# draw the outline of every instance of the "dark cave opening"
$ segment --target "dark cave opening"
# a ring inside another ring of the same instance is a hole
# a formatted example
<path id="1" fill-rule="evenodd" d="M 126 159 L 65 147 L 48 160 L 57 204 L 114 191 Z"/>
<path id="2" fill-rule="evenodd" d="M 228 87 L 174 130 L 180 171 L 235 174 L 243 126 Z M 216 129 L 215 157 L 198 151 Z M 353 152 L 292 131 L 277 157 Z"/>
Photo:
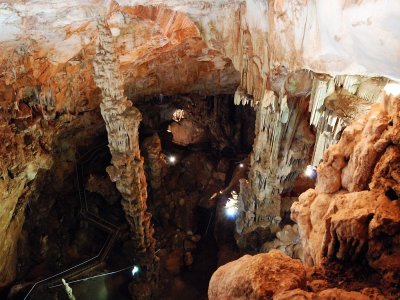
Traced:
<path id="1" fill-rule="evenodd" d="M 191 299 L 206 299 L 209 280 L 212 274 L 221 263 L 237 257 L 238 251 L 233 237 L 234 227 L 234 220 L 227 219 L 223 212 L 225 203 L 231 190 L 238 189 L 238 179 L 245 177 L 247 168 L 241 164 L 248 156 L 252 146 L 254 135 L 255 113 L 250 106 L 234 106 L 232 95 L 222 95 L 209 97 L 181 95 L 182 96 L 163 97 L 161 103 L 159 97 L 147 99 L 135 104 L 142 112 L 143 120 L 141 127 L 142 153 L 145 158 L 149 156 L 147 146 L 159 138 L 161 146 L 160 160 L 158 162 L 162 176 L 160 187 L 154 188 L 151 183 L 151 166 L 147 165 L 146 173 L 149 195 L 148 201 L 150 210 L 153 215 L 160 265 L 160 292 L 163 299 L 182 299 L 190 295 Z M 173 115 L 179 110 L 184 116 L 179 120 Z M 234 176 L 238 171 L 242 177 Z M 191 134 L 185 135 L 186 130 Z"/>
<path id="2" fill-rule="evenodd" d="M 224 206 L 231 191 L 238 188 L 238 179 L 246 177 L 247 163 L 254 136 L 255 113 L 250 106 L 234 106 L 232 94 L 207 97 L 196 95 L 171 96 L 163 98 L 162 104 L 157 98 L 146 99 L 136 104 L 144 117 L 139 131 L 141 152 L 145 159 L 145 166 L 148 188 L 148 209 L 151 213 L 157 242 L 156 248 L 160 261 L 159 299 L 182 299 L 189 291 L 192 299 L 204 299 L 207 294 L 208 283 L 212 274 L 221 263 L 239 257 L 233 235 L 234 221 L 224 216 Z M 26 210 L 26 219 L 19 249 L 18 275 L 9 294 L 9 299 L 24 299 L 34 283 L 39 282 L 29 295 L 29 299 L 68 299 L 61 282 L 61 278 L 66 278 L 78 299 L 88 299 L 87 295 L 100 299 L 129 299 L 128 286 L 132 279 L 132 268 L 135 264 L 135 259 L 132 255 L 134 246 L 129 238 L 129 230 L 120 201 L 121 195 L 109 178 L 106 169 L 111 160 L 106 133 L 78 141 L 76 148 L 70 148 L 67 135 L 56 145 L 57 149 L 53 167 L 45 179 L 38 200 L 31 201 Z M 160 138 L 160 186 L 154 188 L 150 153 L 155 149 L 150 141 L 156 135 Z M 173 115 L 178 109 L 185 113 L 180 120 Z M 67 273 L 58 274 L 70 269 Z"/>

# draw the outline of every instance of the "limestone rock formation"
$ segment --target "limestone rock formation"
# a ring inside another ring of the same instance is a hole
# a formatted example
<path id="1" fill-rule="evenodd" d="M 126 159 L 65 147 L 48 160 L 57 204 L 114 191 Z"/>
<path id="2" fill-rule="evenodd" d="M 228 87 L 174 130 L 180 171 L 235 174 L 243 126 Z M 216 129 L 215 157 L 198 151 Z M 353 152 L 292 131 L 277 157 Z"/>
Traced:
<path id="1" fill-rule="evenodd" d="M 151 285 L 155 284 L 157 273 L 157 259 L 155 255 L 155 241 L 153 237 L 153 230 L 150 214 L 146 211 L 147 185 L 144 170 L 144 161 L 140 154 L 138 131 L 141 118 L 141 114 L 123 94 L 122 83 L 110 29 L 105 25 L 103 21 L 99 20 L 99 41 L 94 62 L 95 80 L 102 92 L 101 112 L 106 124 L 110 151 L 112 156 L 112 165 L 107 168 L 108 173 L 122 195 L 122 205 L 128 222 L 131 228 L 131 234 L 133 238 L 137 258 L 145 269 L 146 279 L 150 287 L 133 288 L 134 296 L 143 299 L 149 298 L 152 292 Z"/>
<path id="2" fill-rule="evenodd" d="M 120 194 L 114 185 L 110 180 L 108 177 L 104 177 L 97 175 L 91 174 L 85 186 L 86 190 L 90 192 L 96 193 L 102 196 L 108 203 L 112 204 L 119 200 L 120 198 Z"/>
<path id="3" fill-rule="evenodd" d="M 297 299 L 308 300 L 385 300 L 386 298 L 381 295 L 369 295 L 366 290 L 365 293 L 353 291 L 347 291 L 336 288 L 331 289 L 327 289 L 318 293 L 308 292 L 303 290 L 297 289 L 284 292 L 279 294 L 272 299 L 277 300 L 293 300 Z"/>
<path id="4" fill-rule="evenodd" d="M 273 249 L 277 249 L 283 253 L 290 257 L 299 259 L 303 260 L 303 252 L 301 243 L 298 231 L 298 227 L 296 223 L 293 226 L 289 225 L 285 225 L 281 231 L 276 232 L 276 238 L 272 241 L 264 243 L 260 250 L 263 252 L 268 252 Z"/>
<path id="5" fill-rule="evenodd" d="M 25 218 L 25 209 L 29 202 L 38 197 L 38 192 L 42 187 L 40 172 L 41 170 L 48 170 L 52 164 L 52 157 L 49 155 L 40 151 L 35 156 L 28 158 L 24 158 L 28 161 L 21 161 L 18 167 L 8 173 L 4 174 L 0 182 L 0 191 L 2 191 L 2 196 L 0 216 L 0 229 L 3 237 L 0 241 L 0 254 L 2 259 L 0 261 L 0 287 L 7 285 L 15 278 L 16 274 L 17 254 L 18 238 L 20 235 Z"/>
<path id="6" fill-rule="evenodd" d="M 163 177 L 165 176 L 166 158 L 162 153 L 161 142 L 158 134 L 154 134 L 154 135 L 148 138 L 144 141 L 142 146 L 146 163 L 147 163 L 149 168 L 147 177 L 150 182 L 150 186 L 156 191 L 160 189 L 162 185 L 163 181 Z"/>
<path id="7" fill-rule="evenodd" d="M 253 256 L 247 255 L 220 267 L 213 275 L 210 282 L 208 293 L 209 299 L 262 299 L 285 300 L 341 300 L 345 299 L 350 300 L 383 300 L 387 299 L 377 288 L 365 287 L 355 285 L 356 290 L 334 287 L 325 280 L 316 280 L 309 275 L 315 272 L 307 268 L 298 260 L 292 259 L 277 250 L 273 250 L 267 254 L 260 254 Z M 398 299 L 392 297 L 389 299 Z"/>
<path id="8" fill-rule="evenodd" d="M 383 89 L 386 83 L 385 79 L 377 77 L 370 78 L 365 76 L 355 76 L 341 75 L 334 77 L 319 74 L 315 74 L 311 93 L 309 110 L 311 114 L 310 119 L 310 125 L 314 126 L 317 132 L 315 145 L 311 165 L 317 166 L 323 158 L 324 151 L 330 146 L 339 142 L 343 129 L 348 125 L 369 111 L 372 104 L 380 102 L 383 99 L 384 93 Z"/>
<path id="9" fill-rule="evenodd" d="M 209 300 L 236 299 L 271 299 L 276 294 L 289 290 L 300 288 L 304 289 L 306 286 L 306 272 L 300 261 L 291 259 L 275 250 L 265 254 L 260 254 L 253 256 L 246 255 L 235 261 L 229 263 L 219 268 L 213 275 L 210 281 L 208 294 Z"/>
<path id="10" fill-rule="evenodd" d="M 359 119 L 345 129 L 339 143 L 330 147 L 325 153 L 323 162 L 318 166 L 318 182 L 315 190 L 311 189 L 301 195 L 298 201 L 292 207 L 292 218 L 298 223 L 300 234 L 304 248 L 304 261 L 311 265 L 321 265 L 326 258 L 342 261 L 354 261 L 358 259 L 365 258 L 370 266 L 382 272 L 400 272 L 399 263 L 400 208 L 398 202 L 399 141 L 398 132 L 400 107 L 398 103 L 398 99 L 392 96 L 387 96 L 380 104 L 373 107 L 370 112 Z"/>
<path id="11" fill-rule="evenodd" d="M 257 110 L 256 137 L 251 161 L 249 181 L 242 180 L 237 231 L 239 243 L 245 247 L 250 239 L 273 238 L 282 219 L 282 194 L 291 192 L 296 178 L 308 163 L 317 166 L 322 159 L 317 188 L 302 195 L 293 208 L 293 217 L 297 220 L 308 264 L 320 264 L 326 257 L 341 260 L 366 258 L 370 266 L 383 271 L 398 267 L 398 198 L 399 194 L 398 155 L 399 140 L 398 105 L 393 101 L 374 108 L 365 118 L 359 117 L 382 97 L 382 89 L 389 79 L 400 79 L 398 34 L 400 7 L 398 1 L 368 0 L 295 1 L 223 0 L 94 0 L 88 1 L 4 0 L 0 5 L 0 186 L 2 192 L 0 202 L 0 287 L 12 281 L 15 273 L 15 250 L 26 206 L 40 189 L 39 170 L 50 168 L 54 144 L 59 142 L 63 151 L 74 151 L 75 146 L 63 140 L 62 130 L 73 128 L 75 135 L 92 127 L 90 116 L 97 115 L 99 106 L 106 123 L 113 160 L 108 172 L 123 197 L 123 205 L 136 242 L 138 252 L 153 257 L 154 247 L 150 217 L 146 212 L 146 183 L 138 141 L 140 113 L 132 104 L 150 95 L 159 97 L 161 104 L 165 95 L 198 93 L 204 96 L 235 92 L 235 104 L 249 104 Z M 213 99 L 213 115 L 206 118 L 199 114 L 184 130 L 202 125 L 219 143 L 221 151 L 232 144 L 234 129 L 223 125 L 230 114 L 225 112 L 219 117 L 220 101 Z M 196 187 L 207 192 L 224 183 L 225 175 L 205 165 L 208 170 Z M 160 182 L 160 167 L 155 162 L 151 168 L 151 185 L 156 188 Z M 97 30 L 97 18 L 105 19 L 110 30 Z M 171 209 L 187 200 L 171 195 Z M 194 142 L 188 136 L 174 140 L 185 144 Z M 191 201 L 196 204 L 203 195 L 195 195 Z M 356 123 L 342 130 L 356 118 Z M 96 48 L 99 37 L 102 45 Z M 171 185 L 180 185 L 171 179 Z"/>
<path id="12" fill-rule="evenodd" d="M 173 136 L 173 142 L 180 145 L 185 146 L 192 144 L 195 144 L 203 142 L 206 140 L 206 133 L 205 128 L 191 120 L 183 120 L 180 122 L 172 123 L 169 128 Z"/>
<path id="13" fill-rule="evenodd" d="M 257 106 L 256 135 L 251 158 L 251 167 L 249 175 L 249 186 L 242 185 L 241 193 L 242 209 L 239 216 L 237 231 L 240 235 L 239 244 L 244 247 L 247 243 L 245 237 L 259 228 L 265 228 L 277 227 L 281 220 L 281 194 L 291 189 L 297 177 L 303 170 L 310 159 L 310 154 L 314 141 L 314 137 L 307 124 L 306 119 L 308 101 L 306 97 L 291 98 L 287 95 L 276 96 L 273 91 L 269 91 Z"/>

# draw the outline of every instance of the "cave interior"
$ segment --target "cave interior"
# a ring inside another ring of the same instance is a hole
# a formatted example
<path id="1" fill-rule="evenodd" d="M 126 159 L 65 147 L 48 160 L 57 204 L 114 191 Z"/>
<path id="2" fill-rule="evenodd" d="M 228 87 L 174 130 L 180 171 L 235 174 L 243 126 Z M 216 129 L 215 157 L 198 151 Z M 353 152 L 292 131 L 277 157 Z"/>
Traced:
<path id="1" fill-rule="evenodd" d="M 309 1 L 212 0 L 192 1 L 122 0 L 60 1 L 27 0 L 0 2 L 0 148 L 0 299 L 122 299 L 233 299 L 394 300 L 400 297 L 400 4 L 381 0 L 331 0 L 329 4 Z"/>

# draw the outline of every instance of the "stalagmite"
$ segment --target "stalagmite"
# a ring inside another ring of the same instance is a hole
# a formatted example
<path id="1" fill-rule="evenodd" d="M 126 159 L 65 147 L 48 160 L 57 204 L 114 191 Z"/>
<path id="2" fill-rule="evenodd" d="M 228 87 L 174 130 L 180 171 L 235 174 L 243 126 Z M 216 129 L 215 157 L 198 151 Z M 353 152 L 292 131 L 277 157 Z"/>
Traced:
<path id="1" fill-rule="evenodd" d="M 132 291 L 136 299 L 146 299 L 150 297 L 152 292 L 152 287 L 155 283 L 157 275 L 157 258 L 154 251 L 155 243 L 150 213 L 146 212 L 147 187 L 143 164 L 143 159 L 140 154 L 138 131 L 141 120 L 141 114 L 124 95 L 122 78 L 119 69 L 119 62 L 113 44 L 113 39 L 109 29 L 101 19 L 98 23 L 99 37 L 94 63 L 95 77 L 95 82 L 102 92 L 101 113 L 105 122 L 108 135 L 109 147 L 112 157 L 112 165 L 106 169 L 112 181 L 116 182 L 117 188 L 122 196 L 122 204 L 126 218 L 131 228 L 131 234 L 135 244 L 135 258 L 140 264 L 145 273 L 144 282 L 135 285 Z"/>
<path id="2" fill-rule="evenodd" d="M 150 185 L 153 190 L 157 191 L 161 189 L 163 182 L 163 178 L 165 174 L 166 162 L 165 155 L 162 154 L 161 142 L 158 134 L 154 134 L 154 135 L 144 140 L 143 145 L 144 154 L 146 162 L 148 166 L 148 176 L 150 180 Z"/>
<path id="3" fill-rule="evenodd" d="M 246 247 L 248 238 L 256 231 L 265 231 L 264 236 L 259 240 L 267 239 L 279 229 L 281 205 L 281 193 L 291 188 L 298 175 L 308 163 L 309 152 L 315 139 L 303 119 L 305 119 L 304 114 L 307 113 L 308 102 L 306 97 L 294 98 L 289 98 L 285 95 L 278 96 L 272 91 L 267 91 L 256 109 L 257 113 L 256 122 L 256 137 L 251 158 L 251 169 L 249 175 L 249 185 L 242 181 L 240 194 L 241 208 L 236 225 L 238 246 Z"/>
<path id="4" fill-rule="evenodd" d="M 316 267 L 312 269 L 277 252 L 242 259 L 217 271 L 210 285 L 210 299 L 295 299 L 300 298 L 383 299 L 362 293 L 363 288 L 378 287 L 388 300 L 399 299 L 400 257 L 400 98 L 400 1 L 368 0 L 293 1 L 289 0 L 69 0 L 3 0 L 0 6 L 0 298 L 19 299 L 28 287 L 34 292 L 26 299 L 55 298 L 62 288 L 61 277 L 71 284 L 78 277 L 112 275 L 120 268 L 122 273 L 90 286 L 91 298 L 120 298 L 117 292 L 130 289 L 134 299 L 203 299 L 210 274 L 219 266 L 244 254 L 276 249 Z M 78 299 L 83 289 L 72 286 Z M 57 279 L 59 287 L 50 289 Z"/>

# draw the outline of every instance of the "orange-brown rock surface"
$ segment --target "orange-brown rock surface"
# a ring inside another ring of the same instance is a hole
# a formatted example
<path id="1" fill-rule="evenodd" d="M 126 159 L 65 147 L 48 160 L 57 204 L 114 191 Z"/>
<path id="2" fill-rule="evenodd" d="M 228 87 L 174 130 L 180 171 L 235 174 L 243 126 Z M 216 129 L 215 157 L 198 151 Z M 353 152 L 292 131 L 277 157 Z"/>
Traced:
<path id="1" fill-rule="evenodd" d="M 99 2 L 88 5 L 73 2 L 65 5 L 54 4 L 39 17 L 35 15 L 46 7 L 47 3 L 37 3 L 38 7 L 29 7 L 20 6 L 16 3 L 4 4 L 1 9 L 5 16 L 8 12 L 12 21 L 16 21 L 26 35 L 22 33 L 18 37 L 22 42 L 16 42 L 8 36 L 1 36 L 0 43 L 2 50 L 0 57 L 0 107 L 12 114 L 20 114 L 23 108 L 22 99 L 28 100 L 30 106 L 38 104 L 53 112 L 67 111 L 73 113 L 77 113 L 95 108 L 99 105 L 100 99 L 93 77 L 93 68 L 91 64 L 95 51 L 97 33 L 96 24 L 96 16 L 108 16 L 108 22 L 114 36 L 126 93 L 129 97 L 134 98 L 143 95 L 162 94 L 166 95 L 195 92 L 206 94 L 233 92 L 239 80 L 239 75 L 228 58 L 219 51 L 209 48 L 196 25 L 187 15 L 164 7 L 135 5 L 119 6 L 115 1 L 108 7 Z M 57 21 L 57 11 L 72 17 L 70 21 Z M 22 24 L 19 16 L 13 19 L 14 14 L 25 15 Z"/>
<path id="2" fill-rule="evenodd" d="M 210 281 L 208 293 L 209 300 L 242 299 L 271 299 L 276 294 L 289 290 L 306 287 L 306 272 L 300 261 L 291 259 L 278 251 L 274 250 L 269 253 L 252 256 L 246 255 L 217 269 Z"/>
<path id="3" fill-rule="evenodd" d="M 398 54 L 400 47 L 398 36 L 400 5 L 395 1 L 343 1 L 173 0 L 57 1 L 31 0 L 22 1 L 4 0 L 0 5 L 0 118 L 2 192 L 0 216 L 0 286 L 9 283 L 14 278 L 16 241 L 19 234 L 30 183 L 39 169 L 48 169 L 54 137 L 78 120 L 77 132 L 87 130 L 91 111 L 95 114 L 108 89 L 96 84 L 93 63 L 98 35 L 97 19 L 105 17 L 114 41 L 114 49 L 119 56 L 111 67 L 121 71 L 117 89 L 121 97 L 107 108 L 111 148 L 130 148 L 136 139 L 140 115 L 122 93 L 134 101 L 145 95 L 170 95 L 180 93 L 199 93 L 209 95 L 234 92 L 238 85 L 236 101 L 257 106 L 259 111 L 257 136 L 252 167 L 250 189 L 243 193 L 255 201 L 246 202 L 246 214 L 243 227 L 259 223 L 266 226 L 280 222 L 280 191 L 291 188 L 296 175 L 306 162 L 306 156 L 313 139 L 307 132 L 306 102 L 311 82 L 308 70 L 334 75 L 343 74 L 379 75 L 400 79 Z M 367 119 L 361 119 L 344 133 L 340 145 L 328 151 L 319 170 L 319 180 L 317 189 L 302 196 L 293 213 L 302 231 L 309 261 L 319 262 L 321 257 L 347 258 L 349 249 L 359 256 L 367 255 L 370 265 L 376 268 L 394 266 L 398 240 L 397 201 L 398 191 L 397 150 L 399 141 L 397 117 L 389 114 L 399 111 L 389 107 L 381 113 L 374 110 Z M 110 173 L 127 199 L 131 192 L 132 175 L 136 186 L 141 185 L 143 194 L 135 196 L 143 202 L 145 198 L 142 159 L 135 144 L 135 150 L 112 156 L 115 167 Z M 357 91 L 357 96 L 368 95 L 372 92 L 363 88 L 364 82 L 334 77 L 319 86 L 325 93 L 340 86 Z M 329 130 L 335 133 L 329 142 L 338 140 L 342 127 L 331 113 L 313 123 L 323 137 Z M 338 105 L 336 100 L 344 95 L 343 91 L 336 91 L 333 97 L 311 105 L 313 113 L 328 108 L 334 111 Z M 113 126 L 121 126 L 121 137 L 110 130 Z M 313 226 L 321 220 L 328 220 L 328 227 Z M 316 148 L 324 150 L 327 143 L 323 141 Z M 126 126 L 126 118 L 132 118 L 134 123 Z M 138 232 L 140 242 L 147 233 Z M 148 224 L 149 216 L 142 216 Z M 136 220 L 130 219 L 133 228 Z"/>
<path id="4" fill-rule="evenodd" d="M 341 290 L 343 289 L 334 288 L 332 289 L 327 289 L 323 291 L 317 293 L 304 291 L 304 290 L 297 289 L 284 292 L 278 295 L 273 298 L 275 300 L 383 300 L 387 299 L 383 296 L 378 294 L 368 295 L 367 291 L 363 292 L 349 291 Z"/>
<path id="5" fill-rule="evenodd" d="M 0 189 L 1 193 L 0 210 L 0 288 L 6 286 L 15 279 L 16 272 L 18 240 L 25 220 L 25 208 L 38 198 L 44 183 L 44 179 L 49 169 L 53 167 L 54 160 L 59 157 L 60 151 L 66 154 L 72 153 L 72 160 L 77 142 L 84 143 L 88 136 L 96 136 L 104 127 L 98 114 L 86 113 L 84 119 L 68 114 L 61 115 L 56 119 L 48 119 L 39 111 L 33 108 L 33 116 L 18 120 L 13 117 L 0 125 Z M 74 162 L 69 160 L 67 164 L 73 170 Z M 59 173 L 57 178 L 62 181 L 63 174 Z M 60 182 L 54 182 L 53 185 L 57 186 Z"/>
<path id="6" fill-rule="evenodd" d="M 393 273 L 398 274 L 400 267 L 399 237 L 400 233 L 399 178 L 400 158 L 398 129 L 400 108 L 397 97 L 387 96 L 383 102 L 375 106 L 369 113 L 346 128 L 338 144 L 330 147 L 325 153 L 323 162 L 318 166 L 318 182 L 315 190 L 311 189 L 301 195 L 298 202 L 294 203 L 292 207 L 292 218 L 297 222 L 304 249 L 304 261 L 311 265 L 321 265 L 326 258 L 335 259 L 341 262 L 353 262 L 357 259 L 366 259 L 371 267 L 384 273 Z"/>
<path id="7" fill-rule="evenodd" d="M 378 289 L 374 288 L 359 286 L 354 290 L 334 287 L 336 284 L 330 284 L 325 280 L 313 280 L 310 271 L 298 260 L 292 259 L 276 250 L 273 250 L 266 254 L 260 254 L 252 256 L 247 255 L 220 267 L 213 275 L 210 282 L 208 292 L 209 299 L 262 299 L 285 300 L 380 300 L 386 299 Z M 396 299 L 392 297 L 389 299 Z"/>

